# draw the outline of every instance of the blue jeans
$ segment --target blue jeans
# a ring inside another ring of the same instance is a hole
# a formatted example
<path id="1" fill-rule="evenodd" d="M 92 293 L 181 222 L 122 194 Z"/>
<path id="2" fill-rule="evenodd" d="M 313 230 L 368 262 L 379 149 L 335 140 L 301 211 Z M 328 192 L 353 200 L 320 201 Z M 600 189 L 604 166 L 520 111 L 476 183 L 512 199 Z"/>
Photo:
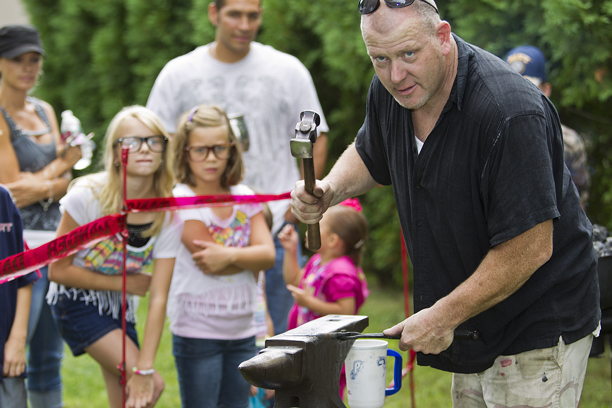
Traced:
<path id="1" fill-rule="evenodd" d="M 280 243 L 276 235 L 273 236 L 274 240 L 276 252 L 275 264 L 272 268 L 265 271 L 265 288 L 268 310 L 274 325 L 274 333 L 279 334 L 287 331 L 287 320 L 289 312 L 294 302 L 292 295 L 286 288 L 283 276 L 283 267 L 284 249 Z M 298 245 L 298 262 L 301 266 L 301 245 Z"/>
<path id="2" fill-rule="evenodd" d="M 62 386 L 61 381 L 60 369 L 64 345 L 51 314 L 50 308 L 45 299 L 49 287 L 48 272 L 48 266 L 40 269 L 43 277 L 34 283 L 32 293 L 32 298 L 28 326 L 27 343 L 29 347 L 27 363 L 27 390 L 42 393 L 53 391 L 61 391 Z"/>
<path id="3" fill-rule="evenodd" d="M 256 355 L 255 337 L 236 340 L 224 340 L 185 338 L 173 335 L 173 353 L 176 365 L 181 398 L 183 408 L 245 408 L 249 407 L 250 384 L 245 380 L 237 369 L 238 365 Z"/>

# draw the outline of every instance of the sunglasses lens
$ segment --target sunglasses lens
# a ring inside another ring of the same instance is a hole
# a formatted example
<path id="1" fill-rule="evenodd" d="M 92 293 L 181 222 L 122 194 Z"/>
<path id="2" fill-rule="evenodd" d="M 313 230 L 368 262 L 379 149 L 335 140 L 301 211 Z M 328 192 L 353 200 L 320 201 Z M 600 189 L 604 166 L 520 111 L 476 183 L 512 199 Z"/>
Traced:
<path id="1" fill-rule="evenodd" d="M 380 0 L 360 0 L 358 7 L 360 14 L 364 15 L 369 14 L 377 10 L 380 4 Z M 388 7 L 393 8 L 401 8 L 409 6 L 414 3 L 414 0 L 384 0 Z M 435 9 L 437 13 L 437 8 L 427 1 L 423 0 L 425 2 Z"/>
<path id="2" fill-rule="evenodd" d="M 395 1 L 385 0 L 387 5 L 391 8 L 401 8 L 406 7 L 410 5 L 415 1 L 413 0 L 397 0 Z"/>
<path id="3" fill-rule="evenodd" d="M 360 14 L 365 15 L 369 14 L 373 12 L 378 8 L 380 4 L 380 0 L 360 0 L 358 5 L 358 9 L 360 13 Z"/>

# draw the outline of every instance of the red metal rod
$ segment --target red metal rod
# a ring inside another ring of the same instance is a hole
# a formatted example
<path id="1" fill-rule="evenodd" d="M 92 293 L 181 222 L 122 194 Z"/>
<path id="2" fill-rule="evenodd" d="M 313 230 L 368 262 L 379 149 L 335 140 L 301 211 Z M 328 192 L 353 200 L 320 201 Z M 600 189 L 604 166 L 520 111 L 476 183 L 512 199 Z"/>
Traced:
<path id="1" fill-rule="evenodd" d="M 122 283 L 122 357 L 121 368 L 122 402 L 123 408 L 126 406 L 126 337 L 127 333 L 126 326 L 126 312 L 127 308 L 126 293 L 126 275 L 127 249 L 129 233 L 127 229 L 127 185 L 126 181 L 127 175 L 127 169 L 129 149 L 124 147 L 121 152 L 122 153 L 123 173 L 123 211 L 125 214 L 125 225 L 121 234 L 123 243 L 123 260 Z"/>
<path id="2" fill-rule="evenodd" d="M 400 228 L 402 255 L 402 263 L 404 286 L 405 315 L 407 319 L 410 315 L 409 282 L 408 279 L 407 252 L 403 235 Z M 407 359 L 406 371 L 408 371 L 410 376 L 409 381 L 410 381 L 411 403 L 412 408 L 416 407 L 415 395 L 414 372 L 414 364 L 416 353 L 411 349 L 409 352 L 409 359 Z"/>

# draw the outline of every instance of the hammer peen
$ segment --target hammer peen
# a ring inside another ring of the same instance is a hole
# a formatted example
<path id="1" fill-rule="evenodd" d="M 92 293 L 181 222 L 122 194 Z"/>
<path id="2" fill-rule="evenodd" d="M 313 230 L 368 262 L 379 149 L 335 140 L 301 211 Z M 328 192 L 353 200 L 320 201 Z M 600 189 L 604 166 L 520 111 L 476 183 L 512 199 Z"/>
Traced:
<path id="1" fill-rule="evenodd" d="M 296 124 L 295 133 L 295 138 L 291 139 L 290 144 L 292 156 L 302 159 L 304 175 L 305 188 L 308 193 L 313 195 L 316 180 L 315 175 L 313 155 L 313 145 L 317 139 L 317 127 L 320 123 L 320 117 L 315 111 L 302 111 L 300 117 L 301 121 Z M 319 250 L 321 243 L 319 223 L 307 225 L 308 248 L 313 251 Z"/>

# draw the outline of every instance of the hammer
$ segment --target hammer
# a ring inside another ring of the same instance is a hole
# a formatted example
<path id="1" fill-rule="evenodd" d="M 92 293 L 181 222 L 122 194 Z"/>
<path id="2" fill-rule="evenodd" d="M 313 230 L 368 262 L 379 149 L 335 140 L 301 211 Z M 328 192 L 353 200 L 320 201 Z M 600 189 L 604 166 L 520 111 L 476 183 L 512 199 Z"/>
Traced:
<path id="1" fill-rule="evenodd" d="M 313 145 L 317 139 L 317 127 L 320 123 L 320 117 L 315 111 L 302 111 L 300 117 L 301 121 L 296 124 L 295 133 L 295 138 L 290 140 L 290 144 L 292 156 L 302 159 L 304 173 L 305 189 L 309 194 L 314 195 L 313 191 L 314 189 L 316 180 L 315 175 L 313 155 Z M 308 248 L 314 252 L 319 249 L 321 245 L 321 241 L 319 224 L 307 224 Z"/>

